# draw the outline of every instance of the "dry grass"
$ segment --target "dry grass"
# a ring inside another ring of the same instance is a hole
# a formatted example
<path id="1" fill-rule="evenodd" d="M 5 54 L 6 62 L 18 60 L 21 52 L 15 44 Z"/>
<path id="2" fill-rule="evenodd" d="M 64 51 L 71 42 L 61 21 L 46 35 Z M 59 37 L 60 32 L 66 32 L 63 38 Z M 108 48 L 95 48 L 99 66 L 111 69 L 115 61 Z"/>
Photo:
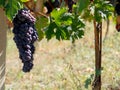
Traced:
<path id="1" fill-rule="evenodd" d="M 81 39 L 76 41 L 74 46 L 68 41 L 60 41 L 60 42 L 54 39 L 53 39 L 48 42 L 45 39 L 40 42 L 35 43 L 36 47 L 36 52 L 34 55 L 35 60 L 34 61 L 34 67 L 30 73 L 24 73 L 21 71 L 22 65 L 21 61 L 18 57 L 18 53 L 15 45 L 12 39 L 13 35 L 12 34 L 8 34 L 7 54 L 6 69 L 6 90 L 87 90 L 91 90 L 91 86 L 88 87 L 88 89 L 85 88 L 85 80 L 89 78 L 91 74 L 94 74 L 94 39 L 93 28 L 91 24 L 87 23 L 89 25 L 86 27 L 85 36 Z M 109 33 L 107 38 L 103 44 L 103 49 L 102 58 L 103 62 L 102 64 L 103 68 L 102 75 L 102 90 L 120 90 L 120 47 L 119 49 L 120 43 L 120 33 L 116 32 L 116 31 L 113 24 L 111 24 L 110 27 Z M 104 34 L 106 26 L 104 23 L 103 30 L 103 34 Z"/>

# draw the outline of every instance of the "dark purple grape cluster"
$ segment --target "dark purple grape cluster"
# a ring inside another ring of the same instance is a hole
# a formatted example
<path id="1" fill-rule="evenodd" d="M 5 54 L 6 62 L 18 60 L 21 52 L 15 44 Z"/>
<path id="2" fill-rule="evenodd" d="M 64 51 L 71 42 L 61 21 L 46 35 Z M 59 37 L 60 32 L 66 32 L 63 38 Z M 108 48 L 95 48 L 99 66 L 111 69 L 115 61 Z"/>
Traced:
<path id="1" fill-rule="evenodd" d="M 35 51 L 34 43 L 38 38 L 37 32 L 35 28 L 34 24 L 36 20 L 31 14 L 29 10 L 27 9 L 21 9 L 21 11 L 20 9 L 15 17 L 14 17 L 13 21 L 14 29 L 13 27 L 14 38 L 13 38 L 19 51 L 19 57 L 22 61 L 23 65 L 23 69 L 21 69 L 25 72 L 29 72 L 32 69 L 33 65 L 33 55 Z"/>
<path id="2" fill-rule="evenodd" d="M 69 8 L 68 12 L 72 13 L 72 8 L 74 4 L 77 4 L 72 0 L 68 0 L 68 8 Z"/>
<path id="3" fill-rule="evenodd" d="M 115 10 L 118 15 L 120 15 L 120 3 L 117 3 L 115 7 Z"/>

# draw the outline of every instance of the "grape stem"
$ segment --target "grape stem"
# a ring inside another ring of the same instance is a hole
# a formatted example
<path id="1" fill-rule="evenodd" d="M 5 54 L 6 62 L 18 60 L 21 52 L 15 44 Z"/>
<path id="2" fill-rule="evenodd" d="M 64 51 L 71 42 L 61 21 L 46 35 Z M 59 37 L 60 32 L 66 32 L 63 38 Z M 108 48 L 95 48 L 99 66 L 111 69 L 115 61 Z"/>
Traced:
<path id="1" fill-rule="evenodd" d="M 25 6 L 32 12 L 36 15 L 45 16 L 43 17 L 48 18 L 48 15 L 45 14 L 41 12 L 38 12 L 34 10 L 30 7 L 29 7 L 28 3 L 24 3 Z"/>

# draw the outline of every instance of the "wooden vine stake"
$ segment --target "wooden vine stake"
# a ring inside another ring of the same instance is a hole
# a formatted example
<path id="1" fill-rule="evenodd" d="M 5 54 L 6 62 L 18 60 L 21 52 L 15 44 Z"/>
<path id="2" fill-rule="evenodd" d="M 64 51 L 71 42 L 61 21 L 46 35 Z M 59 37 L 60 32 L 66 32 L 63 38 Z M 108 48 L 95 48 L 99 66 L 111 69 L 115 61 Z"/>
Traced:
<path id="1" fill-rule="evenodd" d="M 95 41 L 95 78 L 92 85 L 92 87 L 93 85 L 92 90 L 101 90 L 101 61 L 102 57 L 101 59 L 102 45 L 102 22 L 96 22 L 94 19 L 94 27 Z"/>
<path id="2" fill-rule="evenodd" d="M 5 14 L 2 8 L 0 8 L 0 90 L 5 90 L 5 64 L 6 50 L 6 34 L 7 28 Z"/>

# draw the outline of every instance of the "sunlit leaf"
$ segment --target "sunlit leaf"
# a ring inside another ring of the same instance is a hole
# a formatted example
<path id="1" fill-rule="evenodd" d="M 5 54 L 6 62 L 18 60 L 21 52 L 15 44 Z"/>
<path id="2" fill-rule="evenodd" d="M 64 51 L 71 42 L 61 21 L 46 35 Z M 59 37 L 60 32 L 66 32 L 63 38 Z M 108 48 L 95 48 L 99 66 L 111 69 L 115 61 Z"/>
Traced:
<path id="1" fill-rule="evenodd" d="M 21 0 L 21 2 L 27 2 L 31 0 L 29 0 Z"/>

